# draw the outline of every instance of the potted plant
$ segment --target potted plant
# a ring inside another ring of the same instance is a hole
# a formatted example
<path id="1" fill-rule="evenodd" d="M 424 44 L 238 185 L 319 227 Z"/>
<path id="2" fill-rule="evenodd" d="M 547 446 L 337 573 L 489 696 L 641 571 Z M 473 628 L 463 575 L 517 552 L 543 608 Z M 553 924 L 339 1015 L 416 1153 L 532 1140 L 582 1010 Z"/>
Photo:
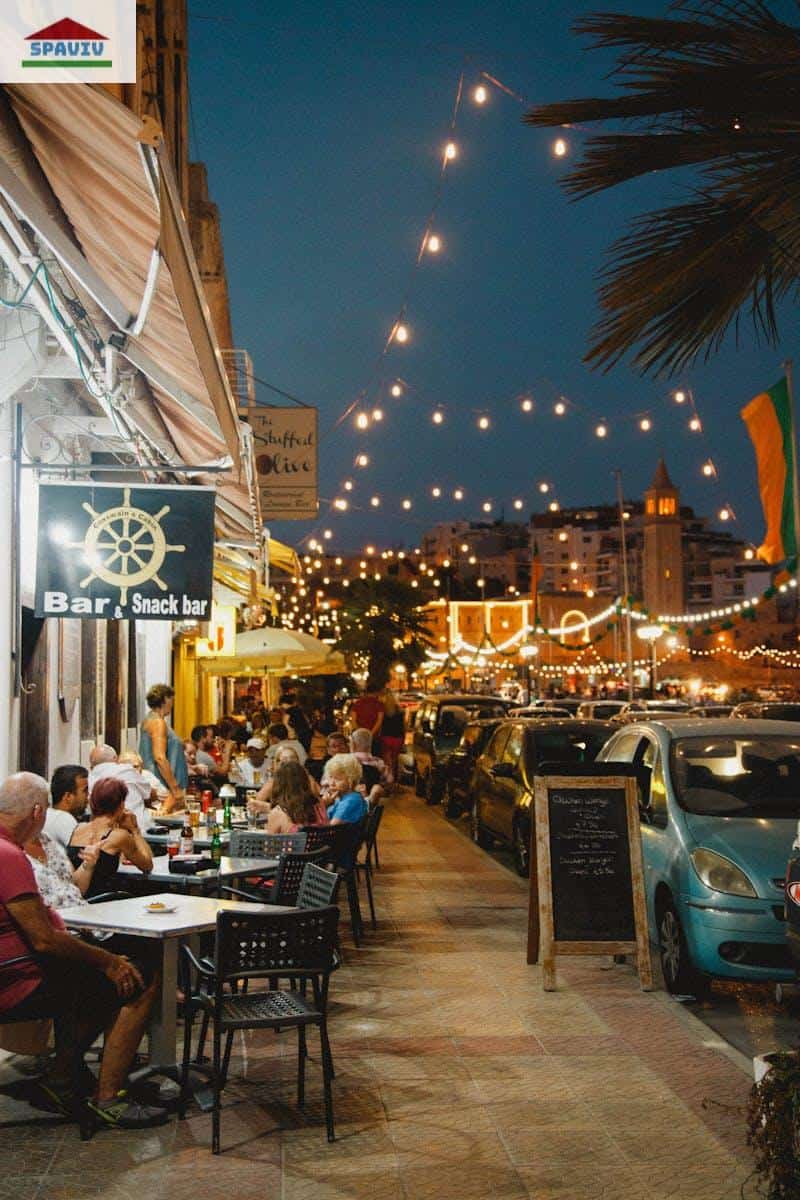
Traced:
<path id="1" fill-rule="evenodd" d="M 763 1193 L 765 1200 L 796 1200 L 800 1193 L 800 1051 L 774 1052 L 764 1057 L 769 1069 L 752 1088 L 747 1110 L 748 1143 L 754 1151 L 755 1169 L 766 1189 Z"/>

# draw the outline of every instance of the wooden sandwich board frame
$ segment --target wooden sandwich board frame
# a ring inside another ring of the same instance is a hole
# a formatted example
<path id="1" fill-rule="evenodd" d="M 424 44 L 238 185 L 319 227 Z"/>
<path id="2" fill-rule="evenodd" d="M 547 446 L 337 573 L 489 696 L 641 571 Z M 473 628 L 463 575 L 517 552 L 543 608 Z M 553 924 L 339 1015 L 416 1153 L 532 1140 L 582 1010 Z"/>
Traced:
<path id="1" fill-rule="evenodd" d="M 641 842 L 640 819 L 636 779 L 629 775 L 559 775 L 537 776 L 534 787 L 535 808 L 532 831 L 528 941 L 528 963 L 538 963 L 541 954 L 544 991 L 556 989 L 555 962 L 558 955 L 588 956 L 635 955 L 642 990 L 649 991 L 653 988 Z M 550 790 L 624 791 L 630 860 L 635 941 L 564 941 L 555 939 L 549 809 Z"/>

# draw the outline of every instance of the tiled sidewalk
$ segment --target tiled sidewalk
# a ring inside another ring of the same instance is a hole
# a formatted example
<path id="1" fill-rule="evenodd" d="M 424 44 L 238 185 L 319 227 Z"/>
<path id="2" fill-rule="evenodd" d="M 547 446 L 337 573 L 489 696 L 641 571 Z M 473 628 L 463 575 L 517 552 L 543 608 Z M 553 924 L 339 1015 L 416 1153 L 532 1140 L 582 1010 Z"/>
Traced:
<path id="1" fill-rule="evenodd" d="M 338 1142 L 325 1142 L 317 1052 L 308 1068 L 306 1117 L 299 1117 L 294 1105 L 295 1037 L 248 1035 L 237 1042 L 223 1114 L 223 1155 L 210 1156 L 210 1117 L 199 1114 L 150 1132 L 101 1134 L 83 1146 L 73 1129 L 31 1129 L 0 1133 L 0 1200 L 281 1200 L 479 1200 L 737 1200 L 751 1166 L 743 1135 L 748 1076 L 724 1056 L 704 1047 L 694 1027 L 661 994 L 643 995 L 628 967 L 603 970 L 592 960 L 571 962 L 560 972 L 558 993 L 542 992 L 538 969 L 525 965 L 526 885 L 452 829 L 436 811 L 406 793 L 391 801 L 381 834 L 382 868 L 375 879 L 380 928 L 355 952 L 345 934 L 346 964 L 333 978 L 331 1033 L 337 1076 L 334 1087 Z"/>

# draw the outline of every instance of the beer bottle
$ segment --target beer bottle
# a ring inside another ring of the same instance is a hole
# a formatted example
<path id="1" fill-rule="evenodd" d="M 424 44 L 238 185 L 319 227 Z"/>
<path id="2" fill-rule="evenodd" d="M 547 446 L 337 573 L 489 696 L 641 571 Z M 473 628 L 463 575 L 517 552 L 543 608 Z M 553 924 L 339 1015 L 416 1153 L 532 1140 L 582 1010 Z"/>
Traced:
<path id="1" fill-rule="evenodd" d="M 223 823 L 224 829 L 231 830 L 232 826 L 232 818 L 231 801 L 230 797 L 226 795 L 224 798 Z"/>
<path id="2" fill-rule="evenodd" d="M 194 837 L 193 830 L 188 815 L 187 816 L 181 831 L 179 850 L 179 855 L 192 855 L 194 846 Z"/>
<path id="3" fill-rule="evenodd" d="M 222 854 L 222 846 L 219 826 L 216 823 L 213 828 L 213 832 L 211 842 L 210 853 L 212 861 L 216 867 L 220 866 Z"/>

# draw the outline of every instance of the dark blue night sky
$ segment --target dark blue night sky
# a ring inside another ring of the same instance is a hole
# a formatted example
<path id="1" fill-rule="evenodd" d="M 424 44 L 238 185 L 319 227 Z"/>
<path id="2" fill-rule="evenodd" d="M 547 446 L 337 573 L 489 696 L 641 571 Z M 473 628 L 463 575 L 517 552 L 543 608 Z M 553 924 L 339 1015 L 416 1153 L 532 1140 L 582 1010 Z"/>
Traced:
<path id="1" fill-rule="evenodd" d="M 321 496 L 332 499 L 348 476 L 356 481 L 348 513 L 330 513 L 323 502 L 319 524 L 276 523 L 272 533 L 296 544 L 313 530 L 334 529 L 331 549 L 360 549 L 365 543 L 413 545 L 432 522 L 457 517 L 483 520 L 482 501 L 494 501 L 493 517 L 521 496 L 526 514 L 545 505 L 536 483 L 548 480 L 562 506 L 611 500 L 611 468 L 622 466 L 627 496 L 640 496 L 662 451 L 685 500 L 706 514 L 732 503 L 738 520 L 727 527 L 755 541 L 762 533 L 754 460 L 738 410 L 781 375 L 781 359 L 793 352 L 794 313 L 781 324 L 786 341 L 777 350 L 757 347 L 745 320 L 740 343 L 678 380 L 643 380 L 624 365 L 603 376 L 581 365 L 596 312 L 595 282 L 607 248 L 633 213 L 668 203 L 685 180 L 652 177 L 593 199 L 571 204 L 557 183 L 564 164 L 550 153 L 554 134 L 522 126 L 523 105 L 494 90 L 482 109 L 466 98 L 455 137 L 462 152 L 450 171 L 436 228 L 445 251 L 425 260 L 414 282 L 408 318 L 413 340 L 390 351 L 379 378 L 387 384 L 400 375 L 412 388 L 399 400 L 375 388 L 367 408 L 383 407 L 384 422 L 359 435 L 351 419 L 333 436 L 329 429 L 373 375 L 377 356 L 399 308 L 433 196 L 458 78 L 466 54 L 469 86 L 484 69 L 533 102 L 608 93 L 611 59 L 587 50 L 569 30 L 575 18 L 601 4 L 447 1 L 431 4 L 291 2 L 281 8 L 228 0 L 220 20 L 209 3 L 191 3 L 190 56 L 194 155 L 207 161 L 213 199 L 220 205 L 236 343 L 250 351 L 256 374 L 320 408 Z M 687 430 L 689 413 L 669 397 L 676 386 L 691 386 L 705 428 L 702 437 Z M 710 455 L 718 466 L 719 482 L 704 480 L 700 465 Z M 553 417 L 552 405 L 561 393 L 572 403 L 566 418 Z M 639 0 L 636 13 L 663 14 L 667 4 Z M 608 418 L 610 434 L 603 443 L 593 433 L 598 417 Z M 517 398 L 529 391 L 536 411 L 523 415 Z M 648 412 L 653 432 L 639 433 L 635 416 Z M 371 456 L 368 470 L 354 469 L 355 455 L 363 450 Z M 441 404 L 446 421 L 436 428 L 430 414 Z M 492 431 L 478 432 L 477 417 L 486 412 Z M 415 500 L 412 513 L 400 511 L 405 495 Z M 793 4 L 774 6 L 791 21 Z M 430 498 L 433 484 L 442 486 L 443 499 Z M 465 501 L 447 499 L 461 484 Z M 368 508 L 374 494 L 381 496 L 381 509 Z M 573 153 L 582 135 L 569 134 Z"/>

